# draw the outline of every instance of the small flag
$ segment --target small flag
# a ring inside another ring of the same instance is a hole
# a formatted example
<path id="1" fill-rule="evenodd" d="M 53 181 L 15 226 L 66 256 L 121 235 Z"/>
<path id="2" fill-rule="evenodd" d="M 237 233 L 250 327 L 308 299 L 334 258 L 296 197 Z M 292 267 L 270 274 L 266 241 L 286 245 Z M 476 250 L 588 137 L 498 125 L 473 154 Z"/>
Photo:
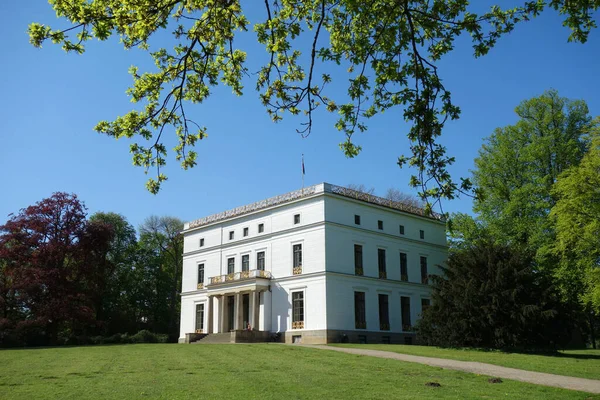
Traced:
<path id="1" fill-rule="evenodd" d="M 302 153 L 302 174 L 305 175 L 305 171 L 304 160 L 304 156 Z"/>

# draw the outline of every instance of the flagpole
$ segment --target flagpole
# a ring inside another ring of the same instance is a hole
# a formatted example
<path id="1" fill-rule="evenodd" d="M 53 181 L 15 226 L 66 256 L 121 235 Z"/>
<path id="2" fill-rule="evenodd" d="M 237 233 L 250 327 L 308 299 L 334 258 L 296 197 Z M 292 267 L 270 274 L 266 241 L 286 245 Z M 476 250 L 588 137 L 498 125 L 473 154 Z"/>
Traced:
<path id="1" fill-rule="evenodd" d="M 304 177 L 305 173 L 304 160 L 304 155 L 302 152 L 302 196 L 304 192 Z"/>

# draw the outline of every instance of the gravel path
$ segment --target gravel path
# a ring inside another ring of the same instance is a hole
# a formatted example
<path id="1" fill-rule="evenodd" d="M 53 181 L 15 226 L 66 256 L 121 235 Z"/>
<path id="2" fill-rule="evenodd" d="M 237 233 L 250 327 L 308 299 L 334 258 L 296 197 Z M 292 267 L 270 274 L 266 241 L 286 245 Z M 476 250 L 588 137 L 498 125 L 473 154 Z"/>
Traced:
<path id="1" fill-rule="evenodd" d="M 322 345 L 301 345 L 305 347 L 348 353 L 352 354 L 392 359 L 423 364 L 443 368 L 514 380 L 536 384 L 586 392 L 600 394 L 600 380 L 596 380 L 529 371 L 476 362 L 470 362 L 446 359 L 409 355 L 383 351 L 364 349 L 335 347 Z"/>

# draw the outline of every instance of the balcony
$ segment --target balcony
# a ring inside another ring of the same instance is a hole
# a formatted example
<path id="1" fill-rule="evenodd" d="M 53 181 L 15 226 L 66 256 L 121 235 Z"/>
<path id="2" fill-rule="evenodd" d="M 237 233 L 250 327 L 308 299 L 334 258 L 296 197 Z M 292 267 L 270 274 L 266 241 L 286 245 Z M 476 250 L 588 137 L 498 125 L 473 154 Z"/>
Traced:
<path id="1" fill-rule="evenodd" d="M 202 283 L 198 283 L 197 285 L 197 289 L 202 289 L 204 288 L 204 284 Z"/>
<path id="2" fill-rule="evenodd" d="M 401 281 L 408 282 L 408 275 L 404 274 L 402 274 L 401 277 Z"/>
<path id="3" fill-rule="evenodd" d="M 293 275 L 298 275 L 302 274 L 302 266 L 298 266 L 293 268 Z"/>
<path id="4" fill-rule="evenodd" d="M 387 331 L 391 330 L 390 329 L 390 327 L 389 323 L 381 323 L 380 321 L 380 330 Z"/>
<path id="5" fill-rule="evenodd" d="M 366 329 L 366 321 L 355 321 L 355 329 Z"/>
<path id="6" fill-rule="evenodd" d="M 355 275 L 362 276 L 363 276 L 364 272 L 363 268 L 361 267 L 355 267 Z"/>
<path id="7" fill-rule="evenodd" d="M 411 332 L 415 329 L 409 324 L 403 324 L 402 327 L 402 331 L 405 332 Z"/>
<path id="8" fill-rule="evenodd" d="M 379 279 L 387 279 L 387 274 L 385 270 L 379 270 Z"/>
<path id="9" fill-rule="evenodd" d="M 260 278 L 265 279 L 271 279 L 272 277 L 270 271 L 258 270 L 250 270 L 248 271 L 244 271 L 211 277 L 208 285 L 215 285 L 234 282 L 239 281 L 244 281 L 244 280 Z"/>

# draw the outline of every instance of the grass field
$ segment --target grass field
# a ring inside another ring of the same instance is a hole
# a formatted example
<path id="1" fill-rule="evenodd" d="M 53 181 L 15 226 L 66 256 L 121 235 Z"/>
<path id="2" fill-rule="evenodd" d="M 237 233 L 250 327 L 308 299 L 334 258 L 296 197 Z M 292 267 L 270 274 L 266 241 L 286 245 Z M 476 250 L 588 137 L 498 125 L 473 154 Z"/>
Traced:
<path id="1" fill-rule="evenodd" d="M 513 353 L 507 353 L 499 351 L 488 351 L 468 349 L 448 349 L 428 346 L 371 344 L 364 345 L 345 344 L 336 346 L 381 350 L 413 355 L 468 361 L 477 361 L 502 366 L 527 370 L 600 380 L 600 350 L 584 350 L 562 351 L 556 355 L 540 355 Z"/>
<path id="2" fill-rule="evenodd" d="M 358 356 L 314 349 L 273 344 L 241 345 L 209 345 L 143 344 L 129 345 L 7 350 L 0 351 L 0 398 L 5 399 L 197 399 L 368 399 L 458 398 L 579 399 L 600 398 L 583 393 L 516 382 L 488 383 L 488 377 L 385 359 Z M 425 386 L 428 381 L 442 384 L 437 388 Z"/>

